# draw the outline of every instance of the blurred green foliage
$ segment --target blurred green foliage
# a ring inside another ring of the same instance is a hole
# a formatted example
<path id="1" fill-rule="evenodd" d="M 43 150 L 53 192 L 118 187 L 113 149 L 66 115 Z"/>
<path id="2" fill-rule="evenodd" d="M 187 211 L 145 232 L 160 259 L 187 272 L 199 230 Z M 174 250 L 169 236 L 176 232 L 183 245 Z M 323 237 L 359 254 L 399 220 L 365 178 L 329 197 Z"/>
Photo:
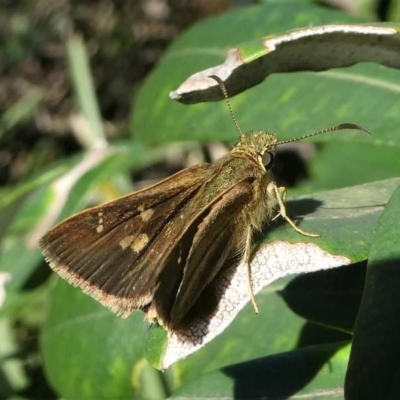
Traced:
<path id="1" fill-rule="evenodd" d="M 227 48 L 241 42 L 298 27 L 318 24 L 374 20 L 372 2 L 360 1 L 355 11 L 364 19 L 318 6 L 312 1 L 265 1 L 210 18 L 183 33 L 158 63 L 167 45 L 186 25 L 229 8 L 228 0 L 188 10 L 179 2 L 154 1 L 155 9 L 130 2 L 24 1 L 1 5 L 0 88 L 0 284 L 0 398 L 133 398 L 160 399 L 168 396 L 185 398 L 288 396 L 298 392 L 310 395 L 326 390 L 326 398 L 336 398 L 333 389 L 342 390 L 350 349 L 348 345 L 361 296 L 366 263 L 311 278 L 317 281 L 293 294 L 329 302 L 337 295 L 346 300 L 336 307 L 342 317 L 352 303 L 345 330 L 337 321 L 316 318 L 315 314 L 293 309 L 283 281 L 260 294 L 261 316 L 269 330 L 260 329 L 251 309 L 247 307 L 220 340 L 163 373 L 150 368 L 142 353 L 148 328 L 139 312 L 127 320 L 119 319 L 78 290 L 52 276 L 37 247 L 37 239 L 58 220 L 89 205 L 105 201 L 133 191 L 132 177 L 141 180 L 159 178 L 185 165 L 187 154 L 201 160 L 204 147 L 196 145 L 171 145 L 171 141 L 234 141 L 237 135 L 223 102 L 188 106 L 171 103 L 167 94 L 192 73 L 222 62 Z M 338 135 L 319 139 L 304 167 L 308 178 L 300 182 L 291 193 L 323 191 L 399 176 L 399 72 L 381 66 L 365 64 L 324 74 L 301 73 L 271 76 L 263 84 L 232 99 L 233 107 L 244 130 L 262 128 L 277 132 L 280 138 L 297 136 L 347 120 L 362 124 L 374 132 L 371 139 L 355 135 Z M 378 222 L 375 237 L 371 220 L 364 216 L 371 230 L 363 249 L 373 248 L 373 268 L 380 264 L 386 289 L 396 282 L 397 271 L 385 271 L 383 260 L 389 248 L 381 244 L 383 235 L 389 235 L 390 259 L 399 260 L 396 248 L 399 232 L 395 221 L 400 212 L 398 202 L 390 201 L 389 215 Z M 390 301 L 363 300 L 362 317 L 370 303 L 387 315 L 397 315 L 400 299 L 390 290 Z M 361 331 L 356 332 L 357 348 L 368 346 Z M 397 18 L 399 1 L 392 1 L 390 16 Z M 353 240 L 357 232 L 343 232 L 340 241 Z M 325 286 L 330 279 L 345 286 L 346 290 Z M 363 364 L 362 351 L 352 361 L 356 368 Z M 397 343 L 391 343 L 391 355 L 398 356 Z M 387 386 L 396 379 L 385 370 Z M 331 296 L 322 300 L 315 295 L 329 292 Z M 361 330 L 371 326 L 363 319 Z M 277 383 L 262 386 L 262 380 Z M 376 389 L 376 380 L 367 380 Z"/>

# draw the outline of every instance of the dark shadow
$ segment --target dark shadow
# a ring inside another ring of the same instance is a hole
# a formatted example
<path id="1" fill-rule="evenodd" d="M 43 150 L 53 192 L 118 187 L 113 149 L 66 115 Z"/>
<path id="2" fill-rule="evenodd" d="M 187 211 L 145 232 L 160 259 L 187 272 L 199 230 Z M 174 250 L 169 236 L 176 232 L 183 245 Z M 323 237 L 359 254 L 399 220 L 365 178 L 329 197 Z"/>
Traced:
<path id="1" fill-rule="evenodd" d="M 348 333 L 339 330 L 333 329 L 328 328 L 318 324 L 310 322 L 306 322 L 303 326 L 300 333 L 296 347 L 298 349 L 304 348 L 309 346 L 313 346 L 326 344 L 330 344 L 339 342 L 350 341 L 352 336 Z"/>
<path id="2" fill-rule="evenodd" d="M 385 400 L 396 400 L 400 398 L 400 317 L 400 259 L 395 258 L 378 261 L 370 265 L 367 274 L 363 296 L 354 331 L 353 342 L 345 385 L 347 400 L 355 400 L 359 399 L 370 400 L 380 399 Z M 381 254 L 397 244 L 389 239 L 398 239 L 389 236 L 386 243 L 379 243 Z"/>
<path id="3" fill-rule="evenodd" d="M 390 8 L 393 2 L 390 0 L 380 0 L 376 1 L 375 11 L 380 21 L 387 21 Z"/>
<path id="4" fill-rule="evenodd" d="M 38 264 L 37 268 L 31 273 L 25 282 L 22 288 L 22 290 L 27 291 L 33 290 L 42 284 L 51 276 L 52 276 L 52 271 L 44 260 L 42 260 L 42 262 Z"/>
<path id="5" fill-rule="evenodd" d="M 330 270 L 316 272 L 299 276 L 295 278 L 279 293 L 282 297 L 290 309 L 296 314 L 308 320 L 348 332 L 352 332 L 358 312 L 362 296 L 364 285 L 366 269 L 366 261 Z"/>
<path id="6" fill-rule="evenodd" d="M 273 174 L 278 185 L 289 188 L 298 185 L 302 181 L 309 179 L 309 173 L 307 168 L 307 164 L 304 159 L 294 147 L 288 148 L 283 146 L 277 148 L 272 169 Z"/>
<path id="7" fill-rule="evenodd" d="M 309 384 L 338 350 L 349 343 L 352 335 L 348 332 L 352 330 L 360 304 L 365 279 L 366 262 L 361 262 L 353 265 L 327 271 L 321 271 L 300 276 L 291 281 L 280 294 L 292 311 L 308 320 L 317 322 L 306 322 L 301 331 L 294 351 L 254 360 L 222 369 L 225 373 L 235 381 L 235 399 L 254 399 L 258 398 L 279 399 L 287 399 Z"/>
<path id="8" fill-rule="evenodd" d="M 310 347 L 286 353 L 258 359 L 224 368 L 222 370 L 225 374 L 233 379 L 235 383 L 234 394 L 234 399 L 256 399 L 281 400 L 286 399 L 300 390 L 312 380 L 324 364 L 339 350 L 349 342 L 339 342 L 320 347 Z"/>
<path id="9" fill-rule="evenodd" d="M 395 400 L 400 399 L 400 318 L 400 259 L 392 259 L 371 265 L 365 283 L 361 306 L 355 324 L 352 350 L 345 384 L 346 400 L 374 400 L 378 399 Z M 267 399 L 271 400 L 286 399 L 295 394 L 313 380 L 320 370 L 341 347 L 349 343 L 350 335 L 345 333 L 308 322 L 303 327 L 297 344 L 298 350 L 253 360 L 224 368 L 223 372 L 235 381 L 234 399 Z M 365 261 L 351 266 L 332 271 L 320 272 L 297 278 L 282 291 L 282 295 L 293 311 L 305 315 L 304 309 L 299 311 L 298 303 L 304 302 L 304 292 L 307 305 L 312 307 L 311 296 L 315 283 L 322 293 L 315 293 L 314 303 L 322 303 L 321 308 L 314 317 L 318 322 L 335 325 L 342 321 L 343 328 L 352 328 L 357 312 L 357 298 L 361 297 L 365 267 Z M 335 307 L 339 308 L 338 315 L 345 312 L 346 318 L 334 318 L 323 316 L 335 312 Z M 313 317 L 312 313 L 307 312 L 305 316 Z M 352 312 L 348 313 L 346 308 L 352 308 Z M 297 297 L 299 302 L 292 302 Z M 314 311 L 319 309 L 314 305 Z"/>
<path id="10" fill-rule="evenodd" d="M 292 200 L 286 202 L 287 213 L 294 219 L 310 214 L 314 212 L 319 208 L 323 206 L 323 202 L 315 199 L 309 198 L 304 199 Z"/>
<path id="11" fill-rule="evenodd" d="M 301 199 L 288 201 L 285 203 L 287 214 L 294 222 L 296 225 L 300 223 L 305 216 L 314 212 L 324 204 L 322 202 L 311 198 L 307 198 L 305 199 Z M 254 238 L 254 242 L 257 242 L 267 236 L 268 232 L 278 227 L 288 225 L 287 221 L 285 221 L 282 217 L 278 217 L 273 221 L 266 221 L 263 227 L 262 232 L 258 233 L 256 231 Z"/>

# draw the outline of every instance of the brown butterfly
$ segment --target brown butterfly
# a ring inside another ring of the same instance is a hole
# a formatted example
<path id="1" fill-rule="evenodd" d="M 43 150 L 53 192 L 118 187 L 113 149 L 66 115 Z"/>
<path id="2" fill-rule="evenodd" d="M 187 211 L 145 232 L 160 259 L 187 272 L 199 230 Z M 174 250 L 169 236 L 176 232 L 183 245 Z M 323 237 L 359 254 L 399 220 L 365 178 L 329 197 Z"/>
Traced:
<path id="1" fill-rule="evenodd" d="M 341 124 L 297 139 L 278 142 L 274 134 L 262 131 L 242 132 L 232 112 L 224 84 L 218 77 L 211 77 L 218 82 L 226 98 L 231 115 L 240 134 L 240 138 L 228 155 L 214 163 L 197 165 L 186 169 L 150 187 L 108 203 L 85 210 L 60 223 L 41 239 L 40 245 L 50 265 L 59 275 L 123 317 L 127 317 L 135 310 L 144 310 L 149 321 L 156 321 L 170 330 L 182 329 L 202 311 L 202 302 L 208 302 L 208 289 L 221 272 L 243 260 L 249 265 L 250 253 L 253 233 L 260 230 L 265 223 L 280 215 L 299 233 L 312 236 L 298 228 L 286 214 L 285 202 L 285 188 L 278 187 L 271 173 L 275 146 L 326 132 L 348 129 L 366 130 L 360 126 L 349 123 Z M 256 310 L 256 304 L 250 287 L 249 294 Z"/>

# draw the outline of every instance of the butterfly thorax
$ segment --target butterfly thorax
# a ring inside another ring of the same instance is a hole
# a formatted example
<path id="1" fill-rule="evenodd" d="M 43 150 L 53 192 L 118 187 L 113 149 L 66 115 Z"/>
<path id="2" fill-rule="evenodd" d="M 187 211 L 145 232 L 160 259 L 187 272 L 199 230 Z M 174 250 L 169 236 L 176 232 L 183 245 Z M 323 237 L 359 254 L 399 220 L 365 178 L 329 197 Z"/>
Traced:
<path id="1" fill-rule="evenodd" d="M 251 161 L 254 166 L 253 173 L 258 176 L 253 183 L 253 202 L 249 206 L 248 220 L 249 224 L 257 230 L 261 228 L 265 220 L 275 215 L 276 201 L 275 197 L 269 192 L 269 184 L 275 180 L 271 171 L 272 163 L 272 156 L 266 158 L 267 153 L 274 153 L 276 144 L 278 141 L 275 135 L 261 130 L 256 131 L 251 131 L 241 136 L 240 140 L 233 148 L 231 154 L 239 156 Z M 266 162 L 267 158 L 270 162 Z"/>

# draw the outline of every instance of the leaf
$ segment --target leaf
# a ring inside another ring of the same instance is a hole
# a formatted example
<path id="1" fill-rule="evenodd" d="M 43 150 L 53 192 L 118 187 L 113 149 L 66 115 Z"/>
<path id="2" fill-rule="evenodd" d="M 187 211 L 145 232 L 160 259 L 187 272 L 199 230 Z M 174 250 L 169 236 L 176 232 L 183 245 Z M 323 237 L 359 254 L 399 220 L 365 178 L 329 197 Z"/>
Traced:
<path id="1" fill-rule="evenodd" d="M 400 217 L 400 186 L 392 195 L 379 221 L 371 248 L 368 264 L 365 288 L 359 313 L 354 332 L 353 344 L 346 381 L 346 399 L 395 399 L 400 397 L 399 377 L 400 365 L 400 344 L 399 340 L 400 322 L 397 317 L 400 312 L 400 251 L 399 247 L 400 237 L 398 221 Z"/>
<path id="2" fill-rule="evenodd" d="M 308 320 L 323 326 L 342 331 L 351 333 L 354 327 L 355 321 L 361 301 L 364 286 L 366 262 L 362 261 L 342 268 L 320 271 L 312 274 L 300 275 L 290 281 L 279 293 L 285 301 L 288 307 L 296 314 Z"/>
<path id="3" fill-rule="evenodd" d="M 247 399 L 283 399 L 295 394 L 294 398 L 315 398 L 332 399 L 343 398 L 342 380 L 346 369 L 349 350 L 349 346 L 344 348 L 342 342 L 333 344 L 308 347 L 298 350 L 258 359 L 222 368 L 221 370 L 202 375 L 171 396 L 172 399 L 195 399 L 224 398 Z"/>
<path id="4" fill-rule="evenodd" d="M 126 320 L 120 319 L 92 299 L 60 280 L 55 288 L 50 313 L 50 321 L 45 327 L 41 341 L 45 365 L 54 387 L 66 398 L 83 397 L 83 385 L 95 387 L 98 383 L 98 374 L 102 374 L 102 381 L 106 386 L 116 381 L 120 382 L 121 390 L 118 395 L 122 398 L 128 398 L 141 389 L 141 381 L 138 377 L 143 361 L 143 337 L 147 324 L 143 323 L 144 314 L 138 312 Z M 281 287 L 281 284 L 261 293 L 257 300 L 261 311 L 257 317 L 250 306 L 245 309 L 227 331 L 196 354 L 177 364 L 168 371 L 179 377 L 179 386 L 184 386 L 204 373 L 226 365 L 281 352 L 314 342 L 309 340 L 313 335 L 318 337 L 318 344 L 325 342 L 321 340 L 342 341 L 350 337 L 333 335 L 325 330 L 319 329 L 313 334 L 303 319 L 291 313 L 275 290 Z M 112 351 L 116 354 L 123 354 L 124 363 L 131 365 L 134 377 L 133 381 L 125 382 L 128 378 L 123 370 L 104 370 L 104 363 L 97 360 L 104 351 L 107 355 Z M 83 382 L 70 377 L 69 369 L 75 365 L 82 373 Z M 131 347 L 128 353 L 124 347 L 127 343 Z M 105 318 L 93 318 L 94 313 Z M 124 323 L 128 326 L 121 332 L 121 327 Z M 251 331 L 251 346 L 247 345 Z M 94 363 L 89 369 L 86 363 Z M 174 384 L 169 387 L 173 393 Z M 99 386 L 98 393 L 103 389 Z M 79 326 L 74 322 L 79 320 Z M 152 387 L 157 383 L 151 382 Z"/>
<path id="5" fill-rule="evenodd" d="M 39 106 L 43 100 L 45 96 L 44 91 L 38 88 L 30 89 L 27 94 L 26 94 L 5 111 L 0 118 L 0 140 L 4 140 L 7 135 L 11 134 L 12 129 L 16 127 L 17 125 L 22 123 L 31 117 Z"/>
<path id="6" fill-rule="evenodd" d="M 389 21 L 399 21 L 400 19 L 400 2 L 397 0 L 395 0 L 388 5 L 389 9 L 389 13 L 388 18 Z"/>
<path id="7" fill-rule="evenodd" d="M 13 394 L 26 388 L 28 384 L 28 377 L 21 361 L 16 355 L 20 349 L 14 334 L 13 331 L 13 325 L 11 320 L 7 318 L 2 318 L 0 321 L 0 379 L 1 383 L 0 390 L 0 394 L 1 398 L 7 398 Z"/>
<path id="8" fill-rule="evenodd" d="M 242 128 L 265 128 L 280 132 L 279 139 L 297 136 L 340 122 L 353 121 L 364 125 L 373 132 L 372 139 L 353 133 L 318 138 L 322 142 L 338 144 L 332 149 L 328 164 L 318 160 L 324 172 L 319 185 L 324 187 L 330 183 L 330 165 L 334 186 L 341 186 L 340 177 L 356 184 L 360 170 L 353 167 L 363 157 L 365 149 L 356 153 L 360 143 L 370 146 L 365 156 L 366 164 L 362 179 L 369 180 L 368 174 L 372 167 L 371 179 L 383 178 L 392 173 L 397 175 L 397 163 L 392 172 L 389 167 L 399 145 L 397 132 L 399 117 L 397 108 L 399 72 L 374 65 L 362 65 L 344 70 L 315 73 L 275 74 L 262 84 L 232 99 L 234 109 Z M 201 104 L 188 107 L 169 101 L 168 95 L 184 78 L 197 71 L 222 62 L 228 48 L 242 42 L 298 27 L 336 22 L 360 22 L 356 19 L 296 0 L 241 9 L 206 21 L 189 30 L 174 44 L 148 80 L 135 104 L 131 127 L 136 136 L 147 142 L 167 142 L 173 140 L 230 140 L 238 137 L 224 104 Z M 138 338 L 143 332 L 142 316 L 139 312 L 126 321 L 111 317 L 105 323 L 100 319 L 90 319 L 92 311 L 85 304 L 91 304 L 98 312 L 111 313 L 69 286 L 66 290 L 55 290 L 51 312 L 51 320 L 42 337 L 46 370 L 60 396 L 68 398 L 90 392 L 96 397 L 104 394 L 102 383 L 113 395 L 125 398 L 138 397 L 143 394 L 139 378 L 143 369 L 143 343 Z M 350 331 L 354 320 L 354 306 L 346 321 L 329 317 L 321 318 L 321 308 L 307 313 L 282 299 L 281 292 L 289 277 L 268 287 L 256 297 L 262 314 L 256 317 L 251 306 L 247 305 L 229 327 L 205 347 L 186 359 L 175 364 L 168 370 L 180 378 L 177 382 L 165 384 L 166 394 L 175 393 L 176 386 L 184 387 L 206 373 L 225 366 L 318 343 L 324 331 L 327 343 L 343 340 L 343 333 L 315 327 L 302 317 Z M 368 256 L 375 226 L 387 200 L 399 181 L 378 182 L 367 190 L 361 187 L 348 188 L 342 192 L 323 194 L 315 203 L 312 196 L 288 204 L 290 216 L 305 215 L 301 226 L 324 235 L 313 242 L 327 253 L 347 257 L 352 261 L 363 260 Z M 168 343 L 163 330 L 147 336 L 146 354 L 155 363 L 159 362 Z M 283 225 L 270 232 L 267 242 L 280 241 L 296 243 L 300 237 Z M 340 367 L 335 363 L 332 373 L 338 372 L 337 383 L 343 378 L 346 361 L 346 354 Z M 104 365 L 112 365 L 113 354 L 123 360 L 120 369 L 105 369 Z M 152 387 L 162 386 L 164 380 L 156 372 L 148 385 Z M 330 204 L 337 202 L 338 208 L 325 208 L 318 202 L 326 200 Z M 307 292 L 319 302 L 322 294 L 311 288 Z M 344 141 L 352 146 L 344 157 L 340 152 Z M 381 146 L 383 151 L 371 161 L 375 146 Z M 73 327 L 77 315 L 80 321 L 79 329 L 69 329 L 69 321 Z M 320 384 L 313 374 L 306 382 Z M 388 159 L 385 149 L 391 146 L 393 151 Z M 75 376 L 75 380 L 68 377 L 71 367 Z M 310 182 L 305 190 L 312 191 L 314 186 Z M 333 171 L 332 161 L 341 164 Z M 318 287 L 323 295 L 328 286 Z M 66 315 L 62 309 L 66 307 L 70 310 Z M 344 302 L 339 306 L 345 308 L 348 303 Z M 382 159 L 382 168 L 376 166 Z M 234 380 L 241 384 L 240 376 Z M 94 338 L 104 328 L 98 339 Z M 106 355 L 101 359 L 103 348 Z"/>
<path id="9" fill-rule="evenodd" d="M 287 212 L 295 220 L 301 220 L 300 226 L 307 231 L 320 233 L 320 238 L 306 238 L 311 242 L 316 243 L 326 251 L 346 256 L 353 262 L 358 262 L 368 258 L 374 232 L 378 219 L 391 195 L 400 183 L 400 178 L 393 178 L 385 180 L 323 192 L 319 194 L 303 196 L 294 201 L 288 201 Z M 280 222 L 279 226 L 268 234 L 267 241 L 278 240 L 286 240 L 290 242 L 295 242 L 299 240 L 299 235 L 284 222 Z"/>
<path id="10" fill-rule="evenodd" d="M 67 394 L 80 395 L 84 389 L 83 382 L 96 395 L 95 388 L 100 375 L 106 386 L 115 387 L 113 382 L 118 381 L 121 387 L 120 396 L 131 396 L 133 386 L 128 381 L 127 364 L 134 371 L 142 365 L 144 338 L 146 326 L 142 321 L 144 315 L 139 312 L 126 320 L 119 319 L 92 299 L 64 283 L 59 283 L 54 292 L 51 303 L 50 317 L 42 336 L 42 344 L 46 369 L 51 376 L 52 383 L 63 396 L 68 398 Z M 183 386 L 203 374 L 230 364 L 243 362 L 264 356 L 285 352 L 295 348 L 323 342 L 321 338 L 327 336 L 327 342 L 343 340 L 348 336 L 341 333 L 332 336 L 331 330 L 320 330 L 318 334 L 313 334 L 305 320 L 291 311 L 279 293 L 284 288 L 285 282 L 281 280 L 256 295 L 261 315 L 256 315 L 249 303 L 226 330 L 186 360 L 176 363 L 171 370 L 180 376 L 179 387 Z M 313 239 L 315 248 L 319 247 L 330 253 L 349 258 L 353 261 L 364 259 L 368 253 L 376 222 L 388 198 L 399 183 L 399 178 L 365 185 L 309 196 L 317 201 L 318 209 L 309 209 L 301 225 L 323 234 L 321 238 Z M 161 366 L 162 359 L 169 344 L 164 329 L 152 328 L 146 338 L 146 355 L 152 363 Z M 301 237 L 284 223 L 270 232 L 265 246 L 271 245 L 273 249 L 277 241 L 291 243 L 300 242 L 300 247 L 312 239 Z M 111 363 L 112 354 L 117 354 L 124 367 L 120 372 L 104 371 L 104 362 L 93 362 L 94 353 L 99 358 L 98 348 L 106 352 L 107 362 Z M 82 383 L 68 372 L 73 367 L 83 374 Z M 291 206 L 301 203 L 297 211 L 310 204 L 310 199 L 306 201 L 290 202 Z M 343 326 L 342 321 L 328 320 L 333 325 Z M 87 367 L 85 359 L 91 360 L 93 365 Z M 295 215 L 294 208 L 290 207 L 291 216 Z M 56 353 L 55 349 L 67 349 L 60 352 Z M 130 344 L 130 350 L 126 350 L 126 343 Z M 351 200 L 354 206 L 346 207 Z M 102 317 L 92 318 L 93 313 Z M 251 333 L 251 346 L 248 338 Z M 325 267 L 319 264 L 318 269 Z M 334 224 L 333 230 L 329 224 Z"/>
<path id="11" fill-rule="evenodd" d="M 144 142 L 165 142 L 175 140 L 236 140 L 237 133 L 230 119 L 225 102 L 196 104 L 187 107 L 169 100 L 168 93 L 181 83 L 186 77 L 202 69 L 221 63 L 225 56 L 227 49 L 245 41 L 254 40 L 260 42 L 260 37 L 308 25 L 359 22 L 360 19 L 320 7 L 293 1 L 269 3 L 232 11 L 220 16 L 205 21 L 186 32 L 173 44 L 149 77 L 138 96 L 131 122 L 131 131 Z M 400 71 L 366 63 L 352 67 L 319 73 L 301 72 L 289 74 L 273 74 L 264 82 L 232 99 L 232 106 L 243 131 L 262 128 L 277 133 L 278 139 L 288 139 L 339 123 L 349 121 L 361 124 L 373 132 L 372 139 L 356 133 L 326 135 L 314 139 L 320 141 L 330 141 L 384 144 L 399 147 L 399 136 L 396 132 L 400 117 L 396 106 L 400 89 L 398 84 Z M 341 158 L 344 168 L 350 170 L 351 160 Z"/>
<path id="12" fill-rule="evenodd" d="M 93 300 L 88 298 L 79 291 L 73 288 L 65 282 L 59 281 L 55 288 L 56 295 L 52 298 L 48 318 L 42 332 L 41 341 L 41 347 L 48 376 L 52 385 L 57 388 L 62 397 L 71 399 L 84 398 L 102 398 L 106 392 L 108 398 L 131 398 L 138 389 L 134 387 L 134 367 L 142 358 L 141 347 L 147 327 L 139 313 L 126 320 L 119 318 Z"/>
<path id="13" fill-rule="evenodd" d="M 247 280 L 247 265 L 242 263 L 234 271 L 230 270 L 219 279 L 217 291 L 223 293 L 218 300 L 218 305 L 212 317 L 198 319 L 183 332 L 169 332 L 166 345 L 161 354 L 161 358 L 156 367 L 165 369 L 177 361 L 188 356 L 202 347 L 221 333 L 229 326 L 240 311 L 249 301 L 249 292 Z M 252 281 L 252 290 L 256 294 L 262 289 L 278 279 L 294 273 L 311 272 L 321 269 L 333 268 L 349 264 L 350 260 L 346 257 L 334 256 L 322 251 L 318 246 L 307 243 L 290 244 L 284 241 L 276 241 L 259 249 L 251 261 Z"/>
<path id="14" fill-rule="evenodd" d="M 372 133 L 374 138 L 371 143 L 345 143 L 336 142 L 325 143 L 319 146 L 318 151 L 313 159 L 309 162 L 309 170 L 312 177 L 312 186 L 313 190 L 326 190 L 379 180 L 392 177 L 400 176 L 400 159 L 398 155 L 399 150 L 397 146 L 376 143 L 379 141 L 380 131 Z M 309 191 L 308 182 L 304 182 L 304 189 Z M 348 163 L 342 160 L 349 160 L 351 163 L 351 168 Z"/>
<path id="15" fill-rule="evenodd" d="M 71 78 L 75 91 L 78 104 L 83 117 L 80 129 L 76 129 L 76 134 L 79 141 L 88 149 L 104 149 L 108 144 L 106 139 L 97 99 L 90 69 L 88 56 L 85 47 L 81 38 L 77 36 L 73 36 L 67 42 L 67 52 Z"/>
<path id="16" fill-rule="evenodd" d="M 373 184 L 369 184 L 313 195 L 309 200 L 305 198 L 299 200 L 300 205 L 294 215 L 306 210 L 309 205 L 314 206 L 314 213 L 309 210 L 304 224 L 307 231 L 318 232 L 322 237 L 314 239 L 302 237 L 287 224 L 283 224 L 281 229 L 277 229 L 267 236 L 266 242 L 257 249 L 251 261 L 252 281 L 252 290 L 256 293 L 278 279 L 293 274 L 306 273 L 333 268 L 364 260 L 368 255 L 370 241 L 374 231 L 377 219 L 382 211 L 385 203 L 400 181 L 399 178 Z M 154 358 L 154 351 L 151 352 L 151 360 L 157 368 L 165 369 L 178 360 L 198 350 L 225 330 L 249 300 L 249 293 L 247 281 L 247 266 L 241 263 L 234 271 L 229 270 L 219 279 L 217 291 L 220 295 L 215 313 L 210 317 L 197 320 L 183 332 L 169 332 L 167 337 L 158 341 L 151 339 L 159 350 L 159 359 Z M 351 207 L 347 206 L 351 200 Z M 158 337 L 157 330 L 153 330 Z"/>
<path id="17" fill-rule="evenodd" d="M 180 85 L 178 89 L 170 93 L 171 99 L 187 104 L 205 101 L 213 101 L 223 99 L 223 95 L 219 87 L 209 75 L 219 76 L 226 86 L 228 93 L 232 96 L 260 83 L 270 75 L 276 73 L 303 71 L 322 71 L 334 68 L 350 66 L 360 62 L 375 62 L 393 68 L 400 68 L 400 58 L 395 49 L 400 47 L 400 35 L 398 26 L 379 25 L 333 24 L 331 25 L 315 26 L 298 29 L 278 35 L 271 35 L 256 41 L 248 42 L 229 50 L 227 57 L 224 63 L 197 73 L 191 76 Z"/>
<path id="18" fill-rule="evenodd" d="M 308 159 L 305 168 L 310 178 L 296 192 L 314 192 L 368 182 L 400 175 L 400 164 L 397 155 L 400 146 L 397 128 L 400 123 L 400 116 L 396 106 L 400 92 L 399 81 L 400 71 L 365 63 L 351 68 L 315 73 L 272 74 L 265 82 L 231 99 L 234 112 L 243 131 L 262 128 L 277 133 L 278 139 L 294 138 L 338 123 L 350 121 L 363 125 L 373 133 L 371 138 L 356 132 L 345 132 L 319 136 L 311 140 L 318 142 L 316 154 Z M 228 48 L 235 47 L 238 43 L 252 40 L 258 44 L 263 36 L 307 25 L 358 22 L 356 18 L 303 2 L 290 1 L 272 2 L 231 12 L 204 22 L 191 29 L 175 42 L 147 81 L 139 95 L 131 121 L 131 128 L 142 140 L 150 142 L 163 142 L 173 140 L 236 140 L 237 133 L 229 117 L 226 105 L 222 102 L 213 104 L 199 104 L 186 107 L 168 100 L 168 93 L 189 75 L 201 69 L 215 65 L 222 61 Z M 250 53 L 250 58 L 259 56 L 257 52 Z M 285 145 L 277 149 L 284 151 Z"/>

